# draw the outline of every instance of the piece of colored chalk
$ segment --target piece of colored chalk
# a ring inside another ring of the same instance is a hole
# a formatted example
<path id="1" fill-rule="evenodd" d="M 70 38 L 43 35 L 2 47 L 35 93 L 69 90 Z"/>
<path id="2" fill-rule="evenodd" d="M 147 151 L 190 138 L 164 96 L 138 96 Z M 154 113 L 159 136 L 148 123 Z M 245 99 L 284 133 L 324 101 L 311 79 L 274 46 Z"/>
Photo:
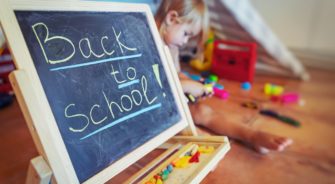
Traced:
<path id="1" fill-rule="evenodd" d="M 161 179 L 157 179 L 156 184 L 163 184 L 163 181 Z"/>
<path id="2" fill-rule="evenodd" d="M 241 88 L 244 90 L 250 90 L 251 89 L 251 85 L 250 82 L 244 82 L 241 84 Z"/>
<path id="3" fill-rule="evenodd" d="M 199 146 L 197 145 L 196 145 L 192 148 L 191 152 L 191 156 L 193 156 L 198 150 Z"/>
<path id="4" fill-rule="evenodd" d="M 159 179 L 161 179 L 161 176 L 158 174 L 157 174 L 153 177 L 157 180 L 156 181 Z"/>
<path id="5" fill-rule="evenodd" d="M 215 150 L 213 146 L 207 146 L 209 147 L 204 146 L 200 146 L 199 148 L 199 152 L 202 153 L 206 153 L 204 154 L 208 153 L 206 154 L 211 153 Z"/>
<path id="6" fill-rule="evenodd" d="M 163 172 L 163 176 L 165 174 L 169 174 L 170 173 L 168 169 L 165 169 Z"/>
<path id="7" fill-rule="evenodd" d="M 192 156 L 191 153 L 191 151 L 187 151 L 189 152 L 186 152 L 184 156 Z"/>
<path id="8" fill-rule="evenodd" d="M 196 162 L 197 164 L 199 162 L 200 152 L 198 151 L 190 158 L 189 162 L 192 163 Z"/>
<path id="9" fill-rule="evenodd" d="M 172 166 L 175 167 L 176 167 L 176 163 L 181 159 L 179 158 L 177 158 L 171 162 Z"/>
<path id="10" fill-rule="evenodd" d="M 169 171 L 168 170 L 164 170 L 162 175 L 162 179 L 163 181 L 167 180 L 169 173 Z"/>
<path id="11" fill-rule="evenodd" d="M 175 163 L 175 167 L 178 168 L 184 168 L 188 166 L 189 160 L 191 157 L 192 156 L 185 156 L 181 158 Z"/>
<path id="12" fill-rule="evenodd" d="M 174 171 L 173 170 L 173 168 L 172 164 L 170 164 L 167 166 L 167 170 L 170 172 Z"/>

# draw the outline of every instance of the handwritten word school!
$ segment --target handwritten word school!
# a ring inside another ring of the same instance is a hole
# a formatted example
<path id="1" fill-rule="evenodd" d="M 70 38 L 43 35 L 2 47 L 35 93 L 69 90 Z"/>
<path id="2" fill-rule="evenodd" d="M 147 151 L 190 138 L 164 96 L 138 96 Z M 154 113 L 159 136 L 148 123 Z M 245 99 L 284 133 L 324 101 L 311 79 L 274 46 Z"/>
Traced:
<path id="1" fill-rule="evenodd" d="M 111 77 L 116 84 L 118 90 L 122 90 L 122 94 L 118 98 L 114 93 L 111 97 L 108 89 L 99 89 L 97 94 L 102 100 L 98 103 L 94 102 L 85 109 L 79 108 L 79 104 L 68 102 L 64 109 L 64 115 L 68 122 L 69 126 L 68 130 L 74 133 L 80 133 L 84 134 L 80 139 L 82 140 L 114 126 L 127 120 L 135 117 L 147 112 L 161 107 L 161 104 L 158 99 L 157 94 L 148 93 L 148 81 L 146 75 L 138 76 L 137 73 L 136 68 L 128 65 L 125 71 L 118 70 L 111 64 L 111 68 L 106 68 L 110 74 L 110 75 L 106 77 Z M 93 64 L 99 64 L 104 62 L 115 61 L 132 58 L 141 57 L 141 54 L 137 53 L 133 55 L 112 57 L 116 50 L 107 50 L 108 46 L 110 45 L 108 36 L 102 36 L 100 40 L 100 53 L 97 52 L 98 48 L 92 49 L 92 48 L 89 38 L 86 37 L 79 40 L 78 44 L 74 44 L 72 40 L 62 35 L 50 36 L 49 27 L 44 23 L 40 22 L 33 25 L 32 29 L 43 54 L 45 60 L 47 64 L 56 65 L 62 63 L 68 62 L 73 58 L 76 51 L 79 50 L 81 56 L 87 59 L 92 58 L 96 61 L 92 61 L 79 64 L 71 64 L 64 66 L 53 68 L 51 71 L 82 67 Z M 50 59 L 50 57 L 55 58 L 56 53 L 47 50 L 49 42 L 53 42 L 56 41 L 60 41 L 71 48 L 71 52 L 68 52 L 67 55 L 58 55 L 58 59 Z M 136 52 L 137 48 L 125 45 L 120 39 L 122 32 L 118 32 L 112 27 L 115 42 L 122 54 L 127 50 L 132 52 Z M 90 126 L 103 125 L 92 132 L 84 131 Z M 105 56 L 110 58 L 104 59 L 99 59 Z M 124 92 L 126 88 L 130 90 L 128 92 Z M 44 34 L 40 34 L 42 30 Z M 123 113 L 121 117 L 119 113 Z M 133 86 L 130 88 L 126 87 Z M 85 111 L 86 113 L 80 111 Z"/>

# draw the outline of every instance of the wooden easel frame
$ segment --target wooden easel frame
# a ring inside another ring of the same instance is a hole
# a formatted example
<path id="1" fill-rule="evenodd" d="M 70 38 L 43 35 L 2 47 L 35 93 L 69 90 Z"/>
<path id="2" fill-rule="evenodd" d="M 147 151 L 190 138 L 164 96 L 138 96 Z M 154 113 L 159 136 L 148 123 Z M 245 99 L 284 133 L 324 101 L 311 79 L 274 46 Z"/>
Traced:
<path id="1" fill-rule="evenodd" d="M 137 5 L 118 3 L 68 1 L 62 2 L 40 1 L 12 1 L 2 0 L 0 8 L 0 15 L 1 25 L 4 31 L 15 64 L 18 70 L 13 72 L 10 77 L 15 92 L 38 151 L 43 157 L 50 167 L 58 183 L 79 183 L 70 159 L 57 126 L 56 122 L 41 84 L 28 49 L 14 14 L 14 10 L 22 10 L 79 11 L 93 11 L 144 12 L 147 16 L 151 31 L 155 41 L 158 46 L 163 46 L 157 48 L 167 75 L 171 88 L 176 100 L 179 111 L 181 115 L 181 121 L 172 126 L 162 133 L 115 162 L 94 176 L 85 181 L 85 183 L 102 183 L 108 180 L 120 172 L 171 137 L 185 128 L 184 134 L 193 135 L 197 134 L 186 103 L 183 98 L 182 91 L 176 72 L 173 68 L 173 63 L 167 47 L 164 47 L 154 21 L 153 16 L 148 6 L 135 4 Z"/>

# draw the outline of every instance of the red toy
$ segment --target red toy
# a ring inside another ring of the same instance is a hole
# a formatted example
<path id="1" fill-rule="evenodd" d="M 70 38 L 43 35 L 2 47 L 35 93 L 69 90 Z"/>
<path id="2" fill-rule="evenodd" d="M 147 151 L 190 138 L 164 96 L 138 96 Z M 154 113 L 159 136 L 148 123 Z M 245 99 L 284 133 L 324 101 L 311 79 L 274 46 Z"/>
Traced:
<path id="1" fill-rule="evenodd" d="M 253 82 L 254 77 L 255 63 L 257 55 L 257 45 L 254 43 L 247 43 L 243 42 L 231 41 L 215 40 L 214 45 L 212 60 L 212 69 L 211 67 L 212 72 L 219 76 L 219 77 L 228 79 L 235 80 L 242 82 Z"/>

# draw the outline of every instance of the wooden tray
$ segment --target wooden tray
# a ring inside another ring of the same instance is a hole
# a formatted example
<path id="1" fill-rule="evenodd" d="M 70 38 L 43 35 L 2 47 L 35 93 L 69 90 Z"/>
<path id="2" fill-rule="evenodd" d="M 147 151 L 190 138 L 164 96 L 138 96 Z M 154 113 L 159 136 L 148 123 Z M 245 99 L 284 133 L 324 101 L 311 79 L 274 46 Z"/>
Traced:
<path id="1" fill-rule="evenodd" d="M 164 180 L 164 184 L 173 184 L 196 183 L 200 183 L 203 178 L 211 171 L 215 169 L 218 163 L 225 155 L 229 151 L 230 147 L 229 142 L 227 137 L 223 136 L 175 136 L 160 147 L 167 149 L 163 154 L 156 158 L 139 171 L 124 183 L 145 183 L 166 168 L 171 162 L 175 160 L 182 155 L 189 151 L 191 145 L 196 144 L 200 146 L 214 146 L 214 151 L 210 153 L 205 153 L 200 155 L 199 163 L 190 163 L 187 167 L 183 168 L 174 168 L 172 172 L 168 175 L 168 179 Z"/>

